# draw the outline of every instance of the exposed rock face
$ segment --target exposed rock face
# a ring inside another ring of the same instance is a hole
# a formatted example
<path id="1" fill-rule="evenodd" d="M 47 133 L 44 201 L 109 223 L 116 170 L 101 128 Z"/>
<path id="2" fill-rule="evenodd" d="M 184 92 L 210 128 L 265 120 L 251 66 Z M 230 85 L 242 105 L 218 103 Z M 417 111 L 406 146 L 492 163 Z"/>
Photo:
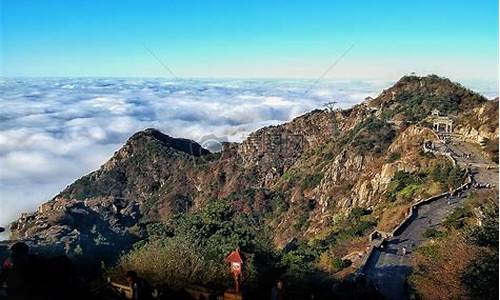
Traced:
<path id="1" fill-rule="evenodd" d="M 23 214 L 11 227 L 13 239 L 26 239 L 42 248 L 47 247 L 49 251 L 62 252 L 72 255 L 92 254 L 101 253 L 105 256 L 127 248 L 142 236 L 141 229 L 136 226 L 143 215 L 148 213 L 147 207 L 155 196 L 174 200 L 165 204 L 175 212 L 182 209 L 175 206 L 175 200 L 189 196 L 195 189 L 181 183 L 186 180 L 185 168 L 193 168 L 193 159 L 210 153 L 193 141 L 171 138 L 151 128 L 133 135 L 123 147 L 107 162 L 98 170 L 78 180 L 50 201 L 40 206 L 37 212 L 30 214 Z M 177 189 L 171 187 L 181 186 Z"/>
<path id="2" fill-rule="evenodd" d="M 483 136 L 498 138 L 498 115 L 489 112 L 498 108 L 498 102 L 488 102 L 484 98 L 449 81 L 435 76 L 424 77 L 406 76 L 378 97 L 334 114 L 319 110 L 313 111 L 283 125 L 267 127 L 254 132 L 242 144 L 226 143 L 221 154 L 211 154 L 193 141 L 169 137 L 152 128 L 134 134 L 120 150 L 98 170 L 76 181 L 33 214 L 24 215 L 11 226 L 13 238 L 29 240 L 36 244 L 75 255 L 97 249 L 112 255 L 129 246 L 144 235 L 143 226 L 148 222 L 168 219 L 175 214 L 195 210 L 214 198 L 228 198 L 243 211 L 261 216 L 273 227 L 276 245 L 282 246 L 293 238 L 310 239 L 333 224 L 336 216 L 345 215 L 354 207 L 374 208 L 383 203 L 388 185 L 397 170 L 415 172 L 427 166 L 433 158 L 423 156 L 420 152 L 422 142 L 437 138 L 422 122 L 434 107 L 445 113 L 455 114 L 463 125 L 458 127 L 461 133 L 474 128 Z M 307 222 L 297 225 L 298 216 L 305 216 Z M 476 125 L 471 121 L 476 114 L 482 120 Z M 334 120 L 339 132 L 334 132 Z"/>
<path id="3" fill-rule="evenodd" d="M 63 253 L 76 256 L 87 255 L 100 255 L 104 261 L 109 253 L 114 253 L 114 249 L 127 249 L 132 242 L 138 238 L 137 234 L 132 232 L 130 227 L 137 223 L 140 217 L 139 204 L 133 201 L 126 203 L 107 197 L 101 197 L 83 200 L 56 198 L 49 202 L 42 205 L 35 213 L 22 215 L 11 227 L 13 238 L 26 240 L 51 253 Z"/>
<path id="4" fill-rule="evenodd" d="M 497 138 L 499 133 L 498 114 L 499 105 L 498 98 L 487 102 L 461 114 L 457 121 L 457 125 L 455 128 L 455 132 L 461 134 L 465 139 L 474 143 L 480 143 L 485 139 L 493 140 Z"/>

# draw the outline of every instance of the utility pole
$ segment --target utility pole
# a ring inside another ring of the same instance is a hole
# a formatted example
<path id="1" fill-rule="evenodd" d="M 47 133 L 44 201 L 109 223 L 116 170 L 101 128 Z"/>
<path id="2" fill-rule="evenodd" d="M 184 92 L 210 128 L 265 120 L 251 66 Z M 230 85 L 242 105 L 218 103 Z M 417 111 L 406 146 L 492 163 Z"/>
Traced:
<path id="1" fill-rule="evenodd" d="M 336 118 L 336 113 L 335 104 L 338 102 L 334 101 L 330 101 L 330 102 L 323 104 L 323 105 L 326 109 L 331 115 L 332 121 L 332 135 L 335 137 L 337 137 L 339 132 L 338 133 L 338 128 Z"/>

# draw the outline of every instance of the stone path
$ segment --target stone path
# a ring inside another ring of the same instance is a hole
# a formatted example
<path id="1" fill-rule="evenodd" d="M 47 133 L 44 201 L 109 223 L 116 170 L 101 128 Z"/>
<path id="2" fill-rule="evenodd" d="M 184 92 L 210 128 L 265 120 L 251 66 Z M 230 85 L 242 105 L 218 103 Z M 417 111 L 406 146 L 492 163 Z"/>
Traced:
<path id="1" fill-rule="evenodd" d="M 423 234 L 426 230 L 434 227 L 442 222 L 454 209 L 462 204 L 467 195 L 465 194 L 461 197 L 450 198 L 450 204 L 448 204 L 448 200 L 444 197 L 427 204 L 420 206 L 405 227 L 400 230 L 400 233 L 389 239 L 387 241 L 383 249 L 375 249 L 365 268 L 365 274 L 370 281 L 374 284 L 387 299 L 406 299 L 406 278 L 411 270 L 411 259 L 413 251 L 424 242 Z M 407 248 L 407 254 L 403 255 L 403 247 Z"/>
<path id="2" fill-rule="evenodd" d="M 368 261 L 365 267 L 365 274 L 369 280 L 373 283 L 386 298 L 390 300 L 403 300 L 408 298 L 406 283 L 406 279 L 412 269 L 411 260 L 414 250 L 424 242 L 423 234 L 426 230 L 434 227 L 439 224 L 457 207 L 462 205 L 470 190 L 459 197 L 453 197 L 448 199 L 445 197 L 440 198 L 430 203 L 418 207 L 415 214 L 405 226 L 399 230 L 399 234 L 387 240 L 385 247 L 375 249 L 373 254 Z M 498 167 L 491 169 L 494 164 L 488 161 L 488 159 L 482 156 L 480 149 L 471 144 L 451 140 L 453 141 L 449 147 L 458 163 L 461 167 L 469 166 L 473 172 L 475 181 L 489 183 L 496 187 L 498 180 Z M 470 159 L 465 158 L 464 153 L 472 154 Z M 403 255 L 403 246 L 407 249 L 406 255 Z"/>

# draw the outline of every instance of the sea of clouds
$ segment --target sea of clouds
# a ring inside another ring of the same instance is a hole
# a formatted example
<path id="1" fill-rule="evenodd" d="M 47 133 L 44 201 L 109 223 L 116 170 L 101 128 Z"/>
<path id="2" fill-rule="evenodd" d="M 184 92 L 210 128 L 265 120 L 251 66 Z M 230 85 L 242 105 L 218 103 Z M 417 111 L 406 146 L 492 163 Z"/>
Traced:
<path id="1" fill-rule="evenodd" d="M 282 123 L 313 109 L 322 107 L 323 103 L 334 100 L 339 102 L 340 107 L 348 107 L 360 102 L 367 96 L 375 96 L 393 83 L 386 81 L 361 81 L 341 80 L 316 83 L 309 80 L 180 80 L 154 79 L 70 78 L 33 79 L 18 78 L 0 79 L 0 226 L 6 225 L 24 211 L 32 211 L 41 203 L 48 200 L 76 179 L 99 167 L 135 132 L 150 127 L 154 127 L 171 136 L 188 138 L 199 141 L 208 135 L 223 137 L 231 141 L 241 141 L 253 130 L 269 125 Z M 489 98 L 496 96 L 497 88 L 488 83 L 471 83 Z"/>

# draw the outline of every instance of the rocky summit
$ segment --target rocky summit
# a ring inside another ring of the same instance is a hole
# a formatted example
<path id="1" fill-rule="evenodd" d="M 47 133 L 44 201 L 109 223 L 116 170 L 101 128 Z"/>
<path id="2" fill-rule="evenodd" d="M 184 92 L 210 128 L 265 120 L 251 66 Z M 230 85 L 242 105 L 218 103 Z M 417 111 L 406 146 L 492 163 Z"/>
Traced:
<path id="1" fill-rule="evenodd" d="M 498 161 L 498 150 L 491 145 L 498 142 L 498 99 L 490 100 L 447 79 L 432 75 L 426 77 L 406 76 L 375 98 L 369 98 L 351 108 L 343 110 L 314 110 L 285 124 L 262 128 L 251 134 L 241 143 L 221 142 L 223 151 L 212 154 L 194 141 L 167 136 L 156 129 L 146 129 L 135 134 L 99 169 L 77 180 L 48 202 L 40 206 L 36 212 L 23 214 L 10 228 L 12 240 L 25 240 L 39 249 L 53 253 L 63 253 L 76 258 L 89 255 L 99 260 L 112 260 L 135 243 L 148 238 L 147 224 L 167 222 L 176 216 L 195 213 L 216 199 L 225 199 L 234 210 L 258 219 L 269 227 L 274 247 L 280 249 L 293 247 L 293 243 L 306 243 L 319 240 L 324 241 L 333 233 L 338 235 L 340 221 L 362 211 L 362 226 L 350 233 L 352 238 L 343 240 L 332 250 L 337 258 L 359 251 L 366 251 L 369 233 L 376 229 L 389 233 L 402 220 L 413 201 L 438 194 L 460 184 L 462 179 L 451 176 L 453 167 L 447 157 L 422 152 L 424 142 L 437 142 L 440 138 L 432 129 L 433 110 L 453 120 L 456 134 L 479 147 L 485 154 Z"/>

